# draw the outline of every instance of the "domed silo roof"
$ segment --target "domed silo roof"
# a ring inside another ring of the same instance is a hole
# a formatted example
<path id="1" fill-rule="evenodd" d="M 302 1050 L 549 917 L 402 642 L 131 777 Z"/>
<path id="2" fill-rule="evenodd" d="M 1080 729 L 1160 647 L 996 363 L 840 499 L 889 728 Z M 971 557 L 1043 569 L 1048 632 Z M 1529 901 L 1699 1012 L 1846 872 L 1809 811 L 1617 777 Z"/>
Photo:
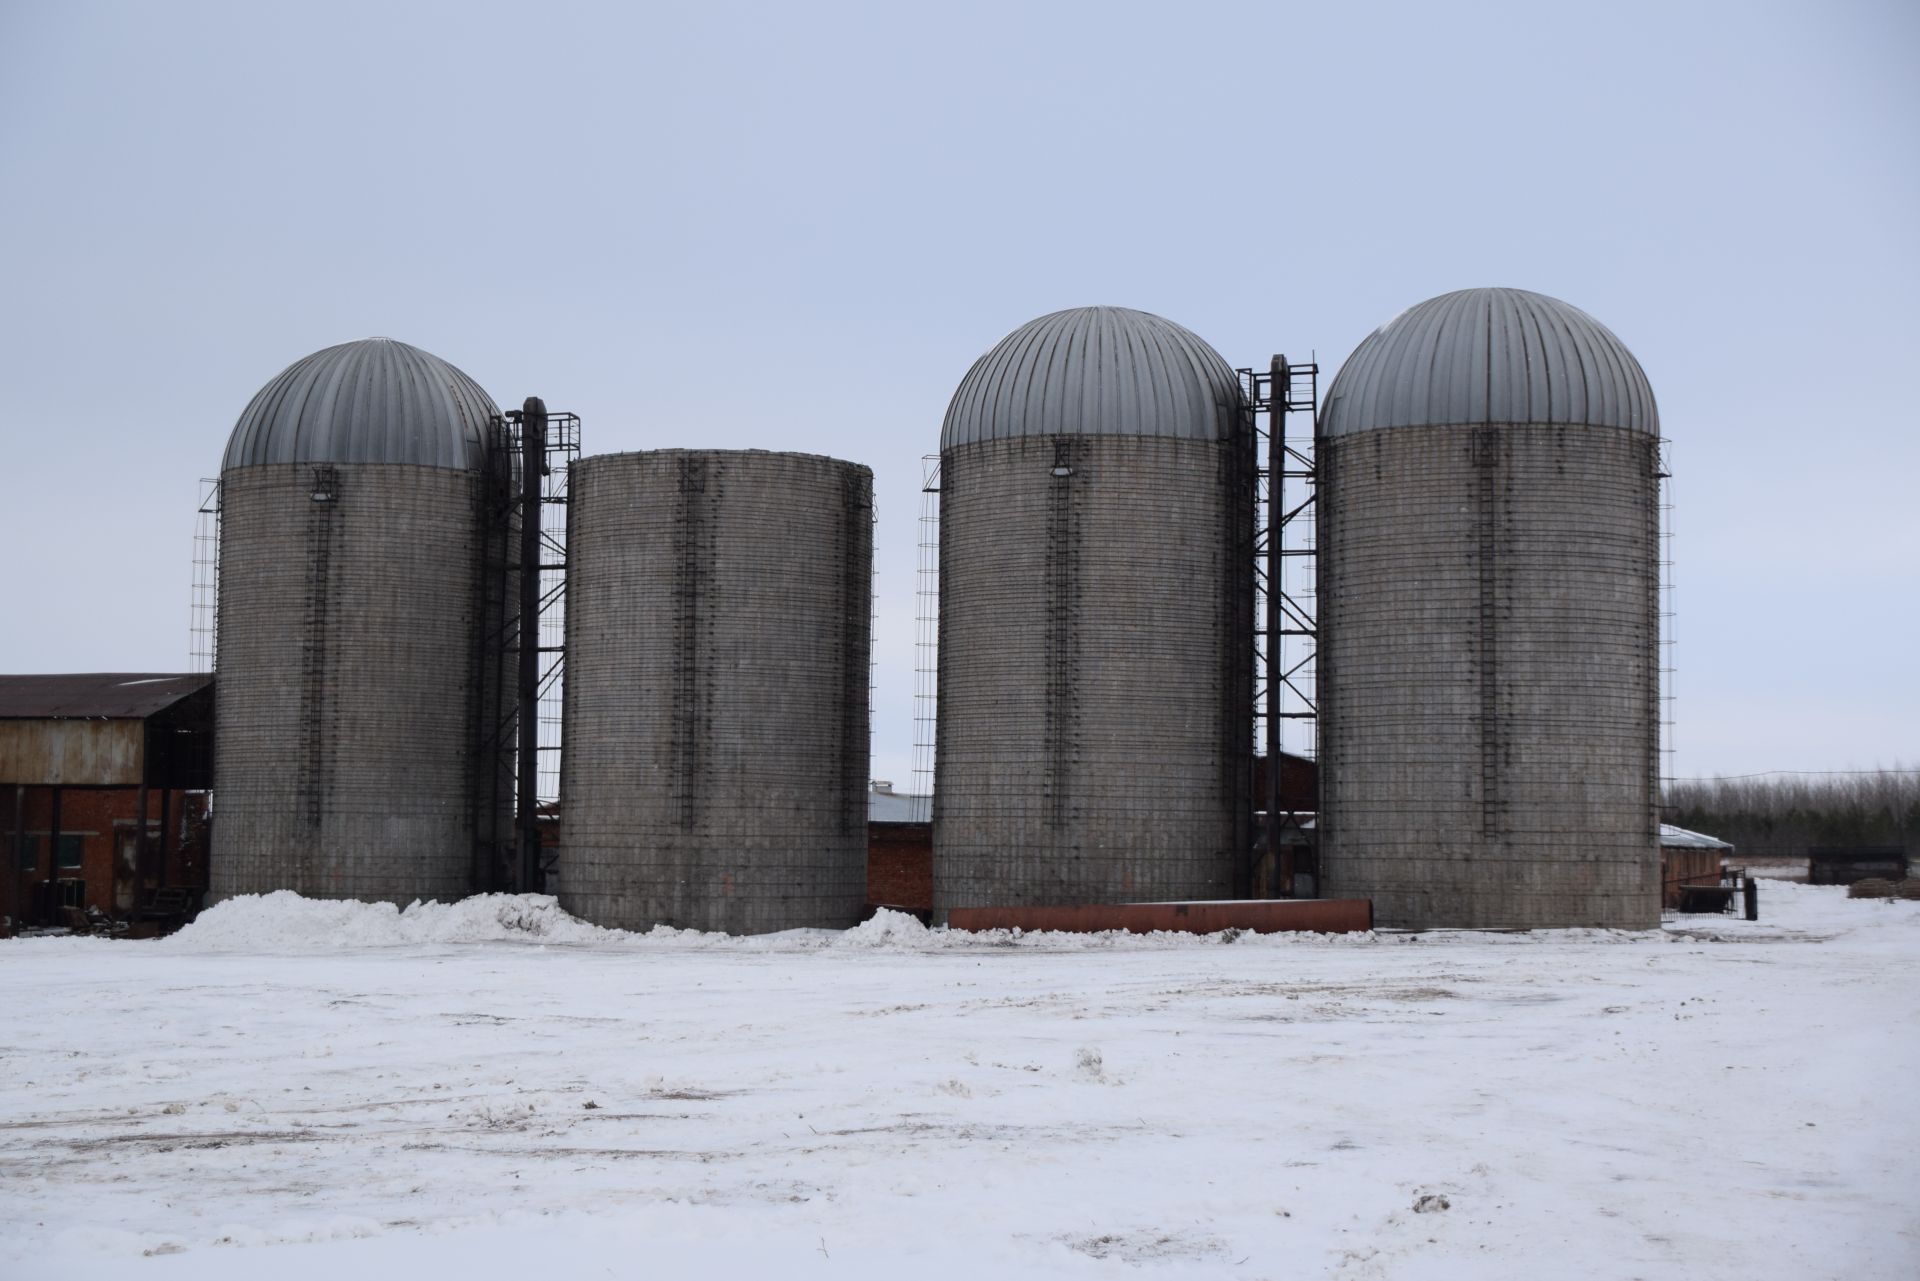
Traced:
<path id="1" fill-rule="evenodd" d="M 1329 436 L 1380 428 L 1511 423 L 1587 425 L 1659 433 L 1657 408 L 1648 380 L 1637 360 L 1610 330 L 1579 308 L 1542 294 L 1510 288 L 1477 288 L 1445 294 L 1412 307 L 1381 326 L 1353 351 L 1328 390 L 1321 428 Z"/>
<path id="2" fill-rule="evenodd" d="M 389 463 L 478 471 L 484 461 L 487 422 L 499 410 L 489 395 L 464 372 L 436 356 L 402 342 L 376 337 L 326 348 L 290 365 L 255 395 L 233 428 L 221 469 L 280 463 Z"/>
<path id="3" fill-rule="evenodd" d="M 1098 306 L 1065 310 L 1040 317 L 1016 329 L 974 364 L 952 398 L 942 432 L 942 450 L 995 438 L 1062 435 L 1126 435 L 1226 439 L 1238 430 L 1243 400 L 1237 373 L 1205 342 L 1183 327 L 1154 314 L 1120 307 Z"/>

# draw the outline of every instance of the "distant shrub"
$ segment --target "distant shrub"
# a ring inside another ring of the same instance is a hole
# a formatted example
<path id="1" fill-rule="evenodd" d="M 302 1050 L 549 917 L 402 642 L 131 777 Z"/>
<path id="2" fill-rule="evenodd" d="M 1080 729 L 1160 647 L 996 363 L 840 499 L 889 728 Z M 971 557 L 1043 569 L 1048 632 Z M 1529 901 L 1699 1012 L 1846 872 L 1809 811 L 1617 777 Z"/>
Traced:
<path id="1" fill-rule="evenodd" d="M 1897 767 L 1859 774 L 1677 780 L 1666 794 L 1667 822 L 1733 842 L 1739 857 L 1804 857 L 1812 847 L 1906 846 L 1910 854 L 1920 850 L 1920 772 Z"/>

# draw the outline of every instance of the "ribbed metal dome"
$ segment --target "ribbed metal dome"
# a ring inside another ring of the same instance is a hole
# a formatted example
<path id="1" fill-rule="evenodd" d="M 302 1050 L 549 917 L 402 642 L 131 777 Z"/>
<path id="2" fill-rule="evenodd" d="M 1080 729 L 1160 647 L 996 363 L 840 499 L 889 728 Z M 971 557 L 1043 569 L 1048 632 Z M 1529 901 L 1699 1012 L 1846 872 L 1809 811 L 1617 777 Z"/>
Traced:
<path id="1" fill-rule="evenodd" d="M 1130 435 L 1225 439 L 1239 429 L 1242 399 L 1238 377 L 1217 352 L 1191 332 L 1159 316 L 1127 308 L 1096 306 L 1062 311 L 1043 316 L 1016 329 L 975 363 L 952 398 L 942 433 L 942 450 L 994 438 L 1058 435 Z"/>
<path id="2" fill-rule="evenodd" d="M 498 410 L 493 400 L 464 372 L 428 352 L 388 338 L 371 338 L 323 349 L 293 364 L 260 389 L 242 414 L 230 438 L 221 467 L 225 469 L 275 463 L 391 463 L 477 471 L 484 463 L 486 423 Z"/>
<path id="3" fill-rule="evenodd" d="M 1354 350 L 1328 390 L 1321 428 L 1328 436 L 1401 426 L 1531 423 L 1617 427 L 1659 434 L 1657 407 L 1648 380 L 1637 360 L 1611 331 L 1580 309 L 1551 297 L 1518 289 L 1482 288 L 1449 293 L 1414 306 L 1383 325 Z"/>

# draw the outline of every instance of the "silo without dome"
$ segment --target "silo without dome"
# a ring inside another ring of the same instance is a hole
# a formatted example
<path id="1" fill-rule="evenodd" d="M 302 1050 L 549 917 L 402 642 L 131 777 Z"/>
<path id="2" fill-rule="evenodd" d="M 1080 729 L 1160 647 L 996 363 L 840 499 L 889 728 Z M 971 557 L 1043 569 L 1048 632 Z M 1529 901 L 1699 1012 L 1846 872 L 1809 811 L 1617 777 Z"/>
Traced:
<path id="1" fill-rule="evenodd" d="M 857 923 L 865 900 L 873 508 L 871 471 L 855 464 L 796 452 L 663 450 L 587 458 L 571 468 L 565 744 L 561 784 L 560 902 L 572 913 L 603 926 L 644 929 L 660 924 L 741 934 L 805 927 L 845 928 Z"/>
<path id="2" fill-rule="evenodd" d="M 479 494 L 492 401 L 467 375 L 431 354 L 390 339 L 371 339 L 325 349 L 290 366 L 254 396 L 232 433 L 222 465 L 214 828 L 210 873 L 215 898 L 289 888 L 309 897 L 374 900 L 455 899 L 471 890 L 476 793 L 470 749 L 477 658 L 473 619 L 480 564 Z"/>
<path id="3" fill-rule="evenodd" d="M 1241 893 L 1249 816 L 1252 520 L 1248 428 L 1238 376 L 1208 345 L 1180 326 L 1141 311 L 1097 306 L 1046 315 L 1016 330 L 975 364 L 954 395 L 943 427 L 940 490 L 938 704 L 933 817 L 935 908 L 1228 898 Z"/>
<path id="4" fill-rule="evenodd" d="M 1356 348 L 1328 391 L 1319 440 L 1319 660 L 1320 858 L 1327 895 L 1371 898 L 1380 924 L 1411 927 L 1655 927 L 1660 909 L 1657 834 L 1658 416 L 1642 367 L 1611 332 L 1580 310 L 1548 297 L 1512 289 L 1477 289 L 1441 296 L 1399 315 Z"/>

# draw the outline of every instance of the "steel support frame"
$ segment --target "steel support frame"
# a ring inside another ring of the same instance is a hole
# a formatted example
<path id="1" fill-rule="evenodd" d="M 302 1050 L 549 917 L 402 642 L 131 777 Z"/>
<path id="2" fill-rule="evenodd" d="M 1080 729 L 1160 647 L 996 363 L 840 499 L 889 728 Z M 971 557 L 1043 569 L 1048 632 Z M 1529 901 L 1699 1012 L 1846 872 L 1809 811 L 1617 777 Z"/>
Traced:
<path id="1" fill-rule="evenodd" d="M 1253 721 L 1267 764 L 1264 825 L 1256 861 L 1269 869 L 1264 889 L 1282 898 L 1296 895 L 1294 848 L 1281 840 L 1286 827 L 1300 827 L 1300 815 L 1283 805 L 1283 722 L 1317 720 L 1316 691 L 1308 682 L 1317 657 L 1318 626 L 1314 609 L 1286 587 L 1286 566 L 1292 561 L 1317 555 L 1310 533 L 1317 515 L 1318 361 L 1296 364 L 1276 353 L 1265 372 L 1240 369 L 1253 423 L 1252 442 L 1260 519 L 1252 570 L 1264 606 L 1256 623 L 1256 689 Z M 1313 444 L 1305 448 L 1288 440 L 1288 416 L 1306 413 L 1314 425 Z M 1308 641 L 1305 652 L 1289 664 L 1285 647 L 1288 636 Z M 1299 706 L 1290 710 L 1283 695 L 1290 690 Z"/>
<path id="2" fill-rule="evenodd" d="M 537 892 L 544 888 L 538 819 L 539 742 L 539 700 L 541 681 L 541 587 L 543 487 L 550 468 L 547 452 L 547 410 L 541 397 L 527 397 L 521 415 L 519 628 L 516 691 L 516 721 L 517 725 L 515 831 L 516 843 L 515 882 L 523 891 Z"/>
<path id="3" fill-rule="evenodd" d="M 564 675 L 564 642 L 544 643 L 545 625 L 564 616 L 567 564 L 566 537 L 571 465 L 580 453 L 580 421 L 575 414 L 549 412 L 540 397 L 528 397 L 520 410 L 504 412 L 489 424 L 489 472 L 482 497 L 484 534 L 479 593 L 479 657 L 474 698 L 476 833 L 475 889 L 541 893 L 553 868 L 540 839 L 542 758 L 560 752 L 560 742 L 541 743 L 543 725 L 557 725 L 558 717 L 542 717 L 542 709 L 557 697 Z M 510 771 L 512 778 L 512 816 L 508 831 L 501 832 L 498 821 L 505 803 L 501 788 Z"/>

